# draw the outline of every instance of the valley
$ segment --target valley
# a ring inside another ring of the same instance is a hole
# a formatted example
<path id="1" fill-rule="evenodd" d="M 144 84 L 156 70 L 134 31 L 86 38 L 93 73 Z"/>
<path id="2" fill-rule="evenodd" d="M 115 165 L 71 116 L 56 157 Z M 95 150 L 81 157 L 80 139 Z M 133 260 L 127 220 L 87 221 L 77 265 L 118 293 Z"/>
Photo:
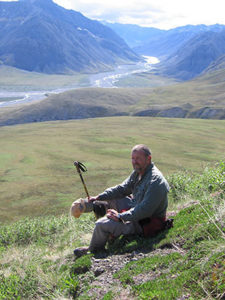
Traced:
<path id="1" fill-rule="evenodd" d="M 225 71 L 223 69 L 211 72 L 189 81 L 181 82 L 177 82 L 168 78 L 162 77 L 154 74 L 154 70 L 146 72 L 135 73 L 120 79 L 117 83 L 118 88 L 79 88 L 56 94 L 50 93 L 44 101 L 36 101 L 29 104 L 0 108 L 0 126 L 37 122 L 60 120 L 80 119 L 102 117 L 120 116 L 121 115 L 127 116 L 158 117 L 216 119 L 221 120 L 225 119 L 225 100 L 224 96 L 225 88 Z"/>
<path id="2" fill-rule="evenodd" d="M 0 107 L 11 106 L 19 104 L 30 103 L 34 101 L 45 99 L 50 94 L 57 94 L 77 88 L 91 87 L 110 88 L 117 87 L 117 84 L 121 79 L 130 75 L 149 71 L 154 67 L 154 63 L 157 62 L 156 58 L 150 57 L 145 57 L 145 61 L 134 64 L 117 66 L 113 71 L 93 74 L 82 74 L 76 73 L 69 75 L 50 75 L 24 71 L 10 67 L 0 67 Z M 158 82 L 153 84 L 156 86 L 164 85 L 165 82 L 158 80 Z M 165 83 L 169 84 L 174 81 L 167 79 Z"/>

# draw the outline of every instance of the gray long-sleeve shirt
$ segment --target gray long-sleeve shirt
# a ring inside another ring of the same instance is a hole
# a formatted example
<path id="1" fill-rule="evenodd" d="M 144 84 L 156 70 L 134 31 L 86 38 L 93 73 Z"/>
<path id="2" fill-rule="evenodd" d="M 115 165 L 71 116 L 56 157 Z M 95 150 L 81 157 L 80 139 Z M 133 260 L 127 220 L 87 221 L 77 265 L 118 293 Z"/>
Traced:
<path id="1" fill-rule="evenodd" d="M 168 205 L 167 194 L 169 190 L 169 186 L 166 180 L 162 174 L 154 164 L 155 163 L 151 163 L 147 168 L 144 174 L 139 181 L 139 174 L 134 170 L 129 177 L 125 181 L 119 185 L 107 189 L 102 193 L 98 197 L 99 200 L 104 200 L 119 199 L 123 198 L 132 194 L 133 198 L 133 207 L 127 211 L 120 214 L 121 218 L 125 221 L 138 221 L 145 218 L 150 217 L 164 217 L 166 214 L 166 210 Z"/>

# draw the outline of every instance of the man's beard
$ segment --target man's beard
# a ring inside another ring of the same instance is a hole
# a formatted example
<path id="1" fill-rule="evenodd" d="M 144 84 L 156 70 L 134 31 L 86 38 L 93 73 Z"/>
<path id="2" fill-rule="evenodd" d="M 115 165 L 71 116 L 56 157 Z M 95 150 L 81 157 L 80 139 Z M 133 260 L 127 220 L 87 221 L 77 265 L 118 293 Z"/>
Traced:
<path id="1" fill-rule="evenodd" d="M 133 165 L 133 168 L 136 172 L 140 173 L 142 170 L 142 168 L 138 165 Z"/>

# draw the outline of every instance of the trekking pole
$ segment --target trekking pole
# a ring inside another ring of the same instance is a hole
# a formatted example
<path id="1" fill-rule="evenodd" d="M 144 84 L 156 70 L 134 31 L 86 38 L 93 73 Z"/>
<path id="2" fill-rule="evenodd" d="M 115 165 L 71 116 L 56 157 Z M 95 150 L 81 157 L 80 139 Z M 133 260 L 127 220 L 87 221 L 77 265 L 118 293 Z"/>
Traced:
<path id="1" fill-rule="evenodd" d="M 74 163 L 74 167 L 75 166 L 80 177 L 81 181 L 83 185 L 88 198 L 89 199 L 90 197 L 85 183 L 82 175 L 81 171 L 84 172 L 88 171 L 87 170 L 87 169 L 81 162 L 75 161 Z"/>

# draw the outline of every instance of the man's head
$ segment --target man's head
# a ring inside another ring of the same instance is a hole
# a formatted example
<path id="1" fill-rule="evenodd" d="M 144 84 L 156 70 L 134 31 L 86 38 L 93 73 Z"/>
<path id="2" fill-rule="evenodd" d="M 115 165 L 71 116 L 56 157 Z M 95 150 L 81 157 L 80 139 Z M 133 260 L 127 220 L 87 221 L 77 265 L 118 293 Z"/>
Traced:
<path id="1" fill-rule="evenodd" d="M 143 175 L 146 169 L 151 163 L 151 151 L 146 145 L 140 144 L 135 146 L 134 146 L 131 153 L 132 163 L 134 170 L 138 172 L 141 175 Z"/>

